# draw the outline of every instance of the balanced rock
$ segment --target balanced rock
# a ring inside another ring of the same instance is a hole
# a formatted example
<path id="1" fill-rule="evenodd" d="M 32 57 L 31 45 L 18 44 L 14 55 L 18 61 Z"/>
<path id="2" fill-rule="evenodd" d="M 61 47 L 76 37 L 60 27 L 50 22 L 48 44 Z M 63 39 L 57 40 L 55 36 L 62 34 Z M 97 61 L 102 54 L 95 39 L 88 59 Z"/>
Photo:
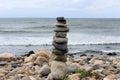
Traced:
<path id="1" fill-rule="evenodd" d="M 60 23 L 60 22 L 55 25 L 58 27 L 67 27 L 67 25 L 62 23 L 65 23 L 63 22 Z"/>
<path id="2" fill-rule="evenodd" d="M 66 50 L 61 51 L 63 50 L 59 50 L 55 48 L 53 48 L 52 53 L 56 54 L 57 55 L 63 55 L 67 53 L 68 51 L 68 49 Z"/>
<path id="3" fill-rule="evenodd" d="M 66 75 L 67 71 L 67 67 L 66 63 L 59 61 L 52 61 L 51 68 L 51 74 L 54 80 L 55 79 L 60 79 L 64 76 Z"/>
<path id="4" fill-rule="evenodd" d="M 61 50 L 67 50 L 67 43 L 58 44 L 58 43 L 53 42 L 53 45 L 56 49 Z"/>
<path id="5" fill-rule="evenodd" d="M 57 19 L 56 17 L 57 21 L 61 21 L 64 20 L 64 17 L 57 17 Z"/>
<path id="6" fill-rule="evenodd" d="M 69 32 L 69 28 L 65 27 L 55 27 L 57 28 L 53 31 L 56 32 Z"/>
<path id="7" fill-rule="evenodd" d="M 60 38 L 64 38 L 68 35 L 67 34 L 66 32 L 57 32 L 56 31 L 55 36 Z"/>
<path id="8" fill-rule="evenodd" d="M 59 61 L 66 62 L 67 60 L 65 55 L 57 55 L 52 53 L 51 56 L 51 60 Z"/>
<path id="9" fill-rule="evenodd" d="M 73 74 L 68 76 L 70 80 L 80 80 L 80 74 L 76 73 L 78 74 Z"/>
<path id="10" fill-rule="evenodd" d="M 53 40 L 54 38 L 54 42 L 59 43 L 67 43 L 68 39 L 69 38 L 62 38 L 54 37 Z"/>

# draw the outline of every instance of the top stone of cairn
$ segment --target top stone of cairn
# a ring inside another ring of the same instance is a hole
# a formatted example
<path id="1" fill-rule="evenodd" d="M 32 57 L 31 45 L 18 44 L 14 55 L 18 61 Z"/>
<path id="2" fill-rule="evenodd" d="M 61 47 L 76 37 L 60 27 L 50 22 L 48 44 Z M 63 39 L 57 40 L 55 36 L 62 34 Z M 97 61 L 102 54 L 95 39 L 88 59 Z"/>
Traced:
<path id="1" fill-rule="evenodd" d="M 61 21 L 65 20 L 64 17 L 57 17 L 57 19 L 56 17 L 57 21 Z"/>
<path id="2" fill-rule="evenodd" d="M 57 20 L 58 22 L 66 24 L 66 19 L 65 21 L 64 17 L 57 17 Z"/>
<path id="3" fill-rule="evenodd" d="M 57 22 L 56 26 L 59 27 L 67 27 L 66 23 L 66 19 L 65 21 L 64 17 L 58 17 L 56 18 L 58 22 Z"/>

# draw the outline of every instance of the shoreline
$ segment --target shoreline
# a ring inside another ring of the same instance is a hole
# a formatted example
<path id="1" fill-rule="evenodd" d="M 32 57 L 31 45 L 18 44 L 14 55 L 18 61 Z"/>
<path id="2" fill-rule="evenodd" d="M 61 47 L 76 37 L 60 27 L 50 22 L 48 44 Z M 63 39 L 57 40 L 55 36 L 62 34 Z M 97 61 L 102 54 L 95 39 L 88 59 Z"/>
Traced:
<path id="1" fill-rule="evenodd" d="M 120 44 L 118 45 L 109 44 L 105 45 L 68 45 L 69 53 L 67 54 L 71 54 L 82 53 L 80 54 L 85 53 L 91 55 L 95 54 L 99 56 L 102 54 L 103 55 L 105 55 L 111 52 L 111 53 L 114 52 L 118 55 L 116 56 L 120 56 Z M 10 46 L 12 45 L 6 46 L 8 45 L 2 45 L 4 46 L 0 46 L 0 53 L 2 53 L 6 52 L 16 54 L 14 55 L 19 56 L 29 53 L 29 51 L 35 51 L 41 48 L 43 48 L 47 49 L 50 53 L 52 49 L 52 45 L 18 45 Z M 97 54 L 95 53 L 99 53 Z"/>
<path id="2" fill-rule="evenodd" d="M 38 49 L 37 51 L 22 57 L 16 57 L 12 54 L 10 53 L 6 53 L 4 56 L 0 57 L 0 80 L 52 80 L 53 76 L 50 75 L 51 71 L 50 70 L 52 59 L 51 61 L 51 56 L 49 51 L 45 49 Z M 87 54 L 83 53 L 75 53 L 72 55 L 70 54 L 66 55 L 67 61 L 66 60 L 67 69 L 67 73 L 65 77 L 59 80 L 119 80 L 120 78 L 120 57 L 118 58 L 110 58 L 110 56 L 106 55 L 101 55 L 101 57 L 90 56 Z M 97 54 L 101 52 L 87 51 L 85 52 L 93 52 Z M 77 54 L 79 54 L 79 56 L 80 57 L 76 57 L 73 55 L 77 55 L 78 56 Z M 55 73 L 56 75 L 61 73 L 57 72 L 59 73 Z M 83 75 L 88 74 L 85 76 Z M 8 54 L 9 56 L 6 55 Z M 83 71 L 82 73 L 80 72 Z M 86 73 L 83 73 L 84 72 Z"/>

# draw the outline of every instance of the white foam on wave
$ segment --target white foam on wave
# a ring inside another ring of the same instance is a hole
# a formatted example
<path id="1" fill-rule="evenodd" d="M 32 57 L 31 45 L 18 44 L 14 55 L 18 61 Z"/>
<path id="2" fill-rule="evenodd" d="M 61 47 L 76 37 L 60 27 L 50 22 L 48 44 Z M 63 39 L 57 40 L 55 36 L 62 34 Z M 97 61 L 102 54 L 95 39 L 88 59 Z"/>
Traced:
<path id="1" fill-rule="evenodd" d="M 75 33 L 72 33 L 68 34 L 68 40 L 69 38 L 68 44 L 71 45 L 75 45 L 90 44 L 120 44 L 120 36 L 110 36 L 96 35 L 81 34 Z M 1 36 L 0 39 L 0 45 L 51 45 L 53 40 L 53 38 L 52 38 L 53 36 L 49 36 L 48 34 L 44 35 L 44 34 L 40 37 L 32 37 L 22 36 L 24 37 L 16 36 Z"/>
<path id="2" fill-rule="evenodd" d="M 0 45 L 38 45 L 51 44 L 52 40 L 52 38 L 51 40 L 48 36 L 48 38 L 46 38 L 42 37 L 44 38 L 34 37 L 0 37 Z"/>
<path id="3" fill-rule="evenodd" d="M 84 34 L 80 34 L 74 33 L 76 34 L 73 33 L 68 35 L 69 39 L 69 44 L 72 45 L 86 44 L 119 44 L 120 42 L 120 36 L 111 36 L 101 35 L 97 35 L 93 34 L 95 35 Z"/>

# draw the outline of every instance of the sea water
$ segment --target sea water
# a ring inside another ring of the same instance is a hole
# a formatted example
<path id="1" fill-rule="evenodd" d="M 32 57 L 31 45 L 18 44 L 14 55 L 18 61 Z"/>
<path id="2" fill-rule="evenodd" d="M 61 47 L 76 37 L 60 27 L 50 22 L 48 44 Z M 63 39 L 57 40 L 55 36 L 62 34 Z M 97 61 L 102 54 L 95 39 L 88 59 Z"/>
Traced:
<path id="1" fill-rule="evenodd" d="M 54 33 L 53 31 L 55 27 L 56 19 L 52 18 L 1 18 L 0 21 L 0 53 L 5 52 L 11 52 L 17 54 L 24 54 L 30 51 L 31 50 L 36 50 L 43 47 L 49 50 L 53 49 L 52 48 L 52 44 Z M 93 18 L 95 19 L 89 18 L 67 18 L 67 23 L 70 30 L 70 31 L 67 36 L 69 40 L 68 43 L 69 49 L 70 51 L 91 49 L 98 50 L 114 50 L 119 51 L 120 49 L 120 19 L 118 18 Z M 105 48 L 107 47 L 112 47 L 109 49 Z"/>

